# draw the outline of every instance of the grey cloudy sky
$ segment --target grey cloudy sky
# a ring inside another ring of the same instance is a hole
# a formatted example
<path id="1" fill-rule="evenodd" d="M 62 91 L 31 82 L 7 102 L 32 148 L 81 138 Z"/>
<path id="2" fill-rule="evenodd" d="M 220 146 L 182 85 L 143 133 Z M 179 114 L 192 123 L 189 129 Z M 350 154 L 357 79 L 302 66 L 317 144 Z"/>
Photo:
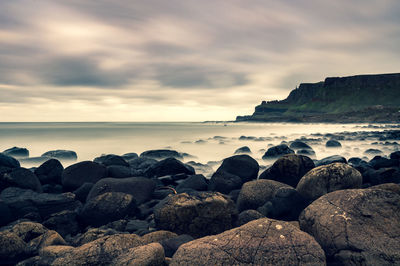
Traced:
<path id="1" fill-rule="evenodd" d="M 0 121 L 177 121 L 232 120 L 237 115 L 250 114 L 261 100 L 284 99 L 300 82 L 317 82 L 328 76 L 343 76 L 368 73 L 383 73 L 400 72 L 400 2 L 396 0 L 229 0 L 147 0 L 143 1 L 121 0 L 108 1 L 102 0 L 1 0 L 0 8 Z"/>

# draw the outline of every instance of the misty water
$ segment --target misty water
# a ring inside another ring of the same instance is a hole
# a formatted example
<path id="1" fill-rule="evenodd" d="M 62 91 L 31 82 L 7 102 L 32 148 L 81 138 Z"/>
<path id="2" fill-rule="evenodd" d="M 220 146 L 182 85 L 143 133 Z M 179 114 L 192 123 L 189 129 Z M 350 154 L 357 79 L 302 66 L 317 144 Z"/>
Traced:
<path id="1" fill-rule="evenodd" d="M 0 151 L 5 150 L 14 146 L 27 148 L 30 152 L 30 157 L 40 156 L 46 151 L 59 149 L 74 150 L 78 155 L 78 161 L 91 160 L 103 154 L 115 154 L 120 155 L 131 152 L 141 153 L 146 150 L 155 149 L 172 149 L 193 155 L 183 161 L 196 161 L 204 164 L 211 161 L 220 161 L 225 158 L 233 155 L 236 149 L 243 146 L 248 146 L 252 152 L 251 156 L 264 166 L 273 163 L 260 159 L 268 147 L 279 144 L 283 141 L 291 141 L 302 137 L 311 138 L 307 143 L 313 148 L 316 153 L 315 159 L 321 159 L 328 156 L 337 154 L 348 158 L 356 156 L 371 159 L 374 155 L 367 155 L 363 152 L 372 147 L 383 151 L 383 155 L 387 155 L 398 149 L 398 145 L 386 145 L 373 139 L 353 140 L 340 140 L 343 148 L 331 149 L 325 147 L 325 143 L 330 137 L 324 134 L 338 132 L 381 131 L 397 127 L 396 125 L 339 124 L 321 124 L 273 123 L 140 123 L 93 122 L 89 123 L 0 123 Z M 22 166 L 27 167 L 37 166 L 40 164 L 28 163 L 23 163 Z M 218 163 L 210 164 L 216 171 Z M 68 166 L 72 162 L 63 162 L 64 167 Z M 251 137 L 246 139 L 240 136 Z"/>

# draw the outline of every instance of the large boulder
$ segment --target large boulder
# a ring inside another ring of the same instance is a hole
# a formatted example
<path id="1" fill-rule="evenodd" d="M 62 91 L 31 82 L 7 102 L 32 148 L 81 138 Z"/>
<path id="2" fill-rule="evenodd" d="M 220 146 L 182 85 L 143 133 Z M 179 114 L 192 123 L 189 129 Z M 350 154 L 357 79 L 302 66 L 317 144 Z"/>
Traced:
<path id="1" fill-rule="evenodd" d="M 163 247 L 158 243 L 151 243 L 146 245 L 135 247 L 128 250 L 124 253 L 118 256 L 112 263 L 112 265 L 116 265 L 120 266 L 124 265 L 128 266 L 129 265 L 151 266 L 164 265 L 165 258 L 164 251 Z"/>
<path id="2" fill-rule="evenodd" d="M 207 180 L 203 175 L 199 174 L 195 175 L 192 175 L 187 178 L 180 183 L 176 188 L 176 189 L 178 192 L 182 190 L 189 189 L 191 189 L 199 191 L 203 191 L 207 190 L 208 187 Z"/>
<path id="3" fill-rule="evenodd" d="M 174 150 L 161 149 L 159 150 L 151 150 L 145 151 L 140 154 L 140 157 L 145 157 L 154 159 L 159 160 L 167 158 L 172 158 L 183 159 L 182 155 L 178 152 Z"/>
<path id="4" fill-rule="evenodd" d="M 127 253 L 131 249 L 142 245 L 142 242 L 139 236 L 132 234 L 114 234 L 116 235 L 106 236 L 73 249 L 69 249 L 66 251 L 61 253 L 52 263 L 52 265 L 57 266 L 92 265 L 113 265 L 113 261 L 121 255 Z"/>
<path id="5" fill-rule="evenodd" d="M 73 211 L 80 207 L 81 207 L 81 203 L 75 199 L 75 195 L 71 193 L 55 194 L 42 193 L 38 193 L 28 189 L 29 190 L 13 187 L 9 187 L 1 192 L 0 198 L 9 208 L 12 214 L 15 219 L 22 218 L 26 215 L 31 213 L 35 213 L 39 215 L 43 219 L 54 213 L 60 212 L 64 210 L 71 210 Z"/>
<path id="6" fill-rule="evenodd" d="M 102 164 L 106 166 L 115 165 L 125 166 L 128 167 L 129 165 L 127 161 L 121 156 L 116 155 L 112 154 L 107 154 L 109 155 L 103 155 L 94 159 L 93 161 L 97 163 Z"/>
<path id="7" fill-rule="evenodd" d="M 87 201 L 82 210 L 80 214 L 82 221 L 86 224 L 91 225 L 97 227 L 108 223 L 114 221 L 124 218 L 127 216 L 134 216 L 136 212 L 136 202 L 132 195 L 124 193 L 118 192 L 109 192 L 101 194 Z"/>
<path id="8" fill-rule="evenodd" d="M 292 225 L 286 222 L 274 220 L 266 218 L 262 218 L 248 223 L 240 227 L 224 232 L 220 234 L 201 238 L 182 245 L 173 256 L 171 266 L 180 265 L 326 265 L 324 252 L 316 241 L 311 236 Z"/>
<path id="9" fill-rule="evenodd" d="M 19 161 L 12 157 L 4 154 L 0 153 L 0 166 L 5 167 L 13 168 L 17 168 L 21 166 L 20 165 Z"/>
<path id="10" fill-rule="evenodd" d="M 196 237 L 219 233 L 232 228 L 237 217 L 237 211 L 233 202 L 230 198 L 217 192 L 200 192 L 190 195 L 186 193 L 179 194 L 167 197 L 156 206 L 154 210 L 154 217 L 157 228 L 167 230 L 181 234 L 187 234 Z"/>
<path id="11" fill-rule="evenodd" d="M 274 146 L 269 148 L 265 153 L 262 158 L 262 159 L 267 160 L 275 159 L 280 157 L 286 154 L 294 154 L 295 152 L 285 144 L 279 144 L 281 145 Z"/>
<path id="12" fill-rule="evenodd" d="M 243 183 L 257 178 L 259 169 L 259 165 L 257 161 L 248 155 L 234 155 L 236 156 L 229 157 L 224 159 L 221 165 L 217 170 L 216 173 L 228 173 L 240 177 Z"/>
<path id="13" fill-rule="evenodd" d="M 97 196 L 107 192 L 121 192 L 129 194 L 136 200 L 137 204 L 141 204 L 151 199 L 156 186 L 154 180 L 142 177 L 133 177 L 129 178 L 125 178 L 121 179 L 117 178 L 105 178 L 97 182 L 92 188 L 87 197 L 87 201 Z"/>
<path id="14" fill-rule="evenodd" d="M 13 147 L 8 149 L 4 151 L 3 150 L 3 154 L 14 157 L 15 158 L 24 158 L 29 157 L 29 150 L 25 148 L 15 147 Z"/>
<path id="15" fill-rule="evenodd" d="M 275 161 L 273 165 L 262 173 L 259 178 L 262 179 L 269 179 L 278 181 L 287 184 L 291 186 L 296 187 L 299 181 L 304 175 L 306 173 L 310 170 L 315 167 L 314 163 L 309 157 L 300 155 L 291 154 L 285 155 L 280 158 L 276 161 Z"/>
<path id="16" fill-rule="evenodd" d="M 37 192 L 42 192 L 42 189 L 41 184 L 39 180 L 36 175 L 29 170 L 25 168 L 15 168 L 10 172 L 3 175 L 2 178 L 0 175 L 0 190 L 10 186 L 22 188 L 29 189 L 33 190 Z"/>
<path id="17" fill-rule="evenodd" d="M 362 177 L 359 171 L 352 167 L 346 164 L 342 163 L 332 163 L 334 164 L 325 165 L 317 167 L 311 170 L 306 174 L 302 177 L 297 186 L 296 190 L 305 198 L 312 201 L 327 193 L 338 190 L 345 189 L 357 188 L 361 188 L 362 182 Z"/>
<path id="18" fill-rule="evenodd" d="M 301 229 L 306 232 L 310 233 L 323 248 L 328 260 L 334 265 L 400 265 L 400 243 L 399 239 L 400 233 L 400 195 L 393 192 L 379 189 L 351 189 L 332 192 L 321 197 L 315 201 L 304 210 L 299 219 Z"/>
<path id="19" fill-rule="evenodd" d="M 229 194 L 232 190 L 240 189 L 243 183 L 242 179 L 238 176 L 227 172 L 215 172 L 210 179 L 208 189 L 211 191 L 217 191 L 225 194 Z"/>
<path id="20" fill-rule="evenodd" d="M 50 150 L 52 151 L 48 151 L 42 154 L 41 157 L 45 157 L 54 158 L 60 160 L 76 161 L 77 160 L 77 156 L 76 152 L 68 150 Z"/>
<path id="21" fill-rule="evenodd" d="M 190 166 L 186 165 L 180 161 L 174 158 L 168 158 L 158 162 L 151 166 L 145 171 L 145 175 L 149 177 L 159 177 L 168 175 L 183 174 L 191 175 L 195 174 L 195 173 L 194 169 Z"/>
<path id="22" fill-rule="evenodd" d="M 60 162 L 56 159 L 49 159 L 37 168 L 34 172 L 39 179 L 42 184 L 61 184 L 61 178 L 64 168 Z"/>
<path id="23" fill-rule="evenodd" d="M 107 171 L 106 167 L 97 163 L 89 161 L 84 161 L 72 165 L 64 169 L 62 176 L 62 184 L 65 190 L 72 191 L 78 188 L 85 183 L 95 183 L 101 179 L 106 177 Z"/>

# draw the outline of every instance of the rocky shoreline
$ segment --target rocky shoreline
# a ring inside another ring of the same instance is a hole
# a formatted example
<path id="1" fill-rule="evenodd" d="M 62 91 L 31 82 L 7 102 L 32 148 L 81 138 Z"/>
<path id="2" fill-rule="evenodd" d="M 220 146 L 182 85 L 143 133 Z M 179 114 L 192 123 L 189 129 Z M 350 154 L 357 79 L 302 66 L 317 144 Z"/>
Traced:
<path id="1" fill-rule="evenodd" d="M 346 132 L 334 134 L 314 134 L 268 147 L 263 153 L 262 159 L 255 158 L 248 147 L 241 147 L 231 156 L 216 164 L 218 168 L 214 172 L 212 163 L 204 165 L 193 161 L 184 163 L 183 158 L 187 155 L 173 150 L 150 150 L 139 154 L 103 155 L 91 161 L 75 162 L 64 169 L 62 161 L 77 161 L 77 154 L 72 151 L 57 150 L 47 152 L 39 157 L 30 158 L 28 149 L 13 147 L 0 154 L 0 265 L 273 265 L 400 265 L 400 151 L 399 146 L 400 130 L 382 130 L 380 131 Z M 365 157 L 345 157 L 337 155 L 315 160 L 314 143 L 324 143 L 327 149 L 340 149 L 343 141 L 372 141 L 391 147 L 389 154 L 373 147 L 364 151 Z M 21 167 L 21 162 L 39 162 L 40 166 L 28 169 Z M 246 140 L 254 137 L 242 136 Z M 268 166 L 260 165 L 260 160 Z"/>

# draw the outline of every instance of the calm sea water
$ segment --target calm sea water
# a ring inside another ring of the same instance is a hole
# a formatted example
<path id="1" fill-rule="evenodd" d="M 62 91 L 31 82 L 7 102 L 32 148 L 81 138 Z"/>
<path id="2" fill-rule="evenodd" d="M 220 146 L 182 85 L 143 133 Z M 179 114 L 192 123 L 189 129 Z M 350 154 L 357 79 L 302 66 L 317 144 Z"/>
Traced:
<path id="1" fill-rule="evenodd" d="M 74 150 L 78 155 L 78 161 L 91 160 L 102 154 L 116 154 L 120 155 L 130 152 L 140 153 L 146 150 L 167 148 L 191 154 L 196 158 L 187 159 L 203 163 L 221 160 L 232 155 L 237 148 L 247 145 L 253 152 L 252 156 L 262 164 L 266 164 L 261 160 L 264 150 L 269 146 L 278 144 L 284 140 L 289 141 L 304 136 L 308 136 L 312 133 L 330 133 L 346 131 L 360 131 L 383 130 L 381 129 L 362 128 L 366 125 L 354 124 L 305 124 L 283 123 L 155 123 L 135 123 L 91 122 L 89 123 L 0 123 L 0 151 L 15 146 L 28 148 L 31 157 L 38 156 L 49 150 L 61 149 Z M 364 150 L 371 147 L 371 143 L 361 141 L 357 143 L 350 143 L 342 142 L 343 148 L 339 150 L 330 150 L 319 144 L 312 145 L 318 159 L 335 154 L 341 154 L 348 158 L 352 156 L 361 156 Z M 265 140 L 239 140 L 239 136 L 252 136 L 265 138 Z M 27 167 L 35 165 L 23 165 Z"/>

